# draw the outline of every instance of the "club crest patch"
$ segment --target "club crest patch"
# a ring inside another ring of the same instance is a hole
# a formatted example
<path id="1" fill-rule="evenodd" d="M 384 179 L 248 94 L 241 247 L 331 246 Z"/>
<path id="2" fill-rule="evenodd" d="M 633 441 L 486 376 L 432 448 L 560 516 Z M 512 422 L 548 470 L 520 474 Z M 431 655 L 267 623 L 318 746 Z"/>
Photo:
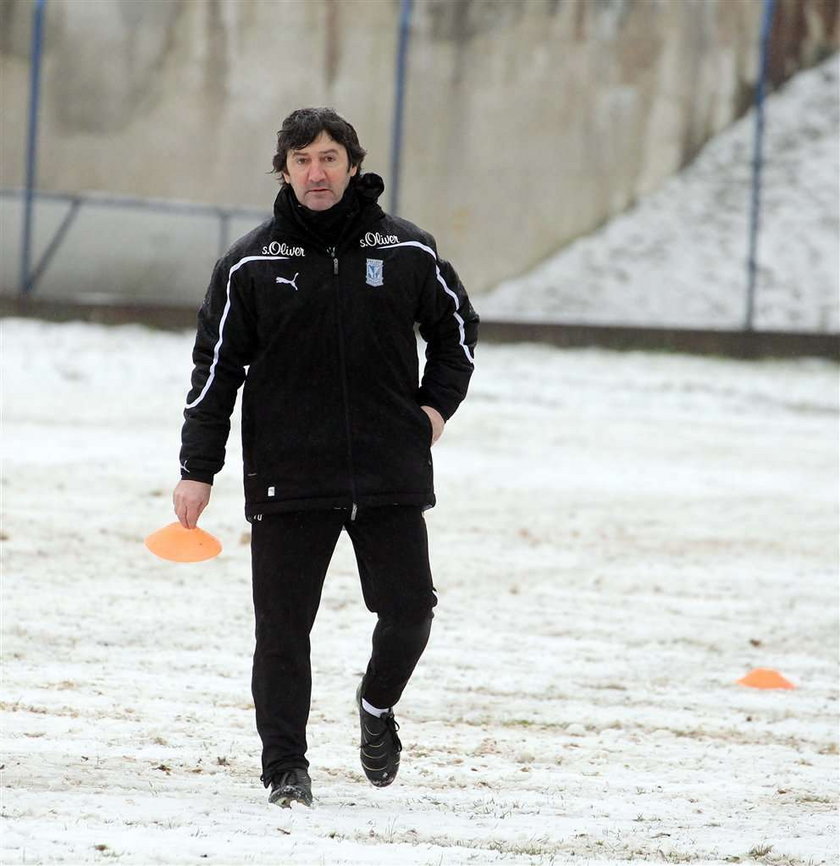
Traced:
<path id="1" fill-rule="evenodd" d="M 366 283 L 370 286 L 375 287 L 379 287 L 383 285 L 383 260 L 373 259 L 368 258 L 366 261 Z"/>

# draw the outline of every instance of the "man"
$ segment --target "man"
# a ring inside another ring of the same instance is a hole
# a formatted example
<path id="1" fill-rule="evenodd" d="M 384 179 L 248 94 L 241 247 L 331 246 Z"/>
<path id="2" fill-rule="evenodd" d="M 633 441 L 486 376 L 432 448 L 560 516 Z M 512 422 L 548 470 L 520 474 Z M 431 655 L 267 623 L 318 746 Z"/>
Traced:
<path id="1" fill-rule="evenodd" d="M 342 529 L 353 542 L 366 606 L 377 615 L 370 660 L 357 692 L 361 730 L 360 758 L 368 780 L 382 788 L 398 774 L 401 747 L 393 711 L 427 643 L 435 603 L 423 510 L 435 505 L 430 449 L 465 396 L 472 371 L 478 319 L 453 268 L 437 256 L 434 238 L 408 221 L 385 214 L 376 202 L 385 187 L 378 175 L 360 172 L 365 153 L 352 126 L 331 109 L 307 108 L 293 112 L 281 125 L 273 165 L 283 179 L 272 218 L 238 241 L 217 264 L 199 316 L 192 379 L 182 432 L 181 479 L 172 496 L 176 513 L 183 526 L 193 528 L 209 500 L 213 477 L 222 467 L 236 391 L 243 382 L 242 429 L 246 518 L 252 523 L 252 570 L 256 631 L 252 684 L 257 728 L 263 744 L 261 778 L 275 804 L 312 803 L 306 736 L 311 691 L 310 636 L 329 562 Z M 421 383 L 414 324 L 428 345 Z"/>

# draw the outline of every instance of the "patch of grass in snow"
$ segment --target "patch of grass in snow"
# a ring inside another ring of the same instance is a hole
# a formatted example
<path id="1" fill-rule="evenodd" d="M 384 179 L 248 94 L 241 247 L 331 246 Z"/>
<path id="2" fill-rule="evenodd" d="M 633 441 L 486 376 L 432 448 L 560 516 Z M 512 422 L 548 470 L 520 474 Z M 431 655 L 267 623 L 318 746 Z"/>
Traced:
<path id="1" fill-rule="evenodd" d="M 554 863 L 555 855 L 554 844 L 545 837 L 533 837 L 522 842 L 503 840 L 490 840 L 486 846 L 489 850 L 493 850 L 503 854 L 525 855 L 534 857 L 538 856 L 543 857 L 547 855 L 549 859 L 540 862 Z"/>
<path id="2" fill-rule="evenodd" d="M 773 853 L 774 846 L 764 843 L 754 846 L 747 854 L 727 856 L 724 862 L 739 863 L 752 860 L 771 866 L 818 866 L 818 863 L 826 863 L 824 860 L 817 861 L 810 856 L 807 860 L 789 855 L 778 853 Z"/>
<path id="3" fill-rule="evenodd" d="M 519 811 L 523 808 L 521 802 L 497 803 L 493 797 L 473 802 L 470 808 L 470 814 L 475 815 L 491 815 L 497 818 L 503 819 L 513 814 L 514 810 Z"/>
<path id="4" fill-rule="evenodd" d="M 552 866 L 561 849 L 561 845 L 545 836 L 539 837 L 534 836 L 524 840 L 512 840 L 493 838 L 484 838 L 462 839 L 451 836 L 426 836 L 414 830 L 397 832 L 395 826 L 388 826 L 383 833 L 377 833 L 374 827 L 365 832 L 357 832 L 350 837 L 337 834 L 339 838 L 352 838 L 359 842 L 420 845 L 428 845 L 445 849 L 462 848 L 496 852 L 505 855 L 513 855 L 519 857 L 540 858 L 532 863 L 536 866 Z"/>
<path id="5" fill-rule="evenodd" d="M 686 863 L 698 861 L 699 856 L 695 854 L 689 854 L 675 851 L 667 852 L 658 849 L 655 853 L 656 858 L 671 863 Z M 642 851 L 636 853 L 645 856 Z M 649 855 L 646 859 L 650 859 Z"/>
<path id="6" fill-rule="evenodd" d="M 675 850 L 666 850 L 661 847 L 640 849 L 621 840 L 618 832 L 615 840 L 608 839 L 591 841 L 583 834 L 578 834 L 576 841 L 552 839 L 548 836 L 532 836 L 526 839 L 505 839 L 489 837 L 459 838 L 452 836 L 425 835 L 414 830 L 398 832 L 394 826 L 389 826 L 379 834 L 374 828 L 348 836 L 337 834 L 339 838 L 351 838 L 358 842 L 398 844 L 423 845 L 444 849 L 458 848 L 497 853 L 504 858 L 513 857 L 517 863 L 527 863 L 531 866 L 551 866 L 562 856 L 602 857 L 608 855 L 614 862 L 663 862 L 676 864 L 697 862 L 704 858 L 698 853 Z M 804 864 L 790 864 L 790 866 L 804 866 Z M 432 859 L 430 866 L 439 862 Z M 440 856 L 446 862 L 445 855 Z M 789 866 L 781 863 L 777 866 Z"/>
<path id="7" fill-rule="evenodd" d="M 517 729 L 524 728 L 545 732 L 564 731 L 569 723 L 563 722 L 536 721 L 532 719 L 519 718 L 498 720 L 487 716 L 465 717 L 461 716 L 453 719 L 451 724 L 491 729 L 496 727 Z"/>
<path id="8" fill-rule="evenodd" d="M 776 734 L 765 729 L 750 731 L 722 727 L 705 729 L 659 726 L 655 727 L 625 723 L 624 730 L 629 734 L 636 732 L 648 735 L 657 731 L 669 732 L 674 737 L 701 741 L 709 740 L 741 745 L 773 745 L 798 750 L 805 746 L 817 750 L 819 754 L 832 754 L 823 749 L 811 738 L 804 736 L 794 736 L 790 734 Z M 794 715 L 786 715 L 781 718 L 794 718 Z"/>
<path id="9" fill-rule="evenodd" d="M 596 840 L 593 848 L 588 848 L 584 851 L 577 851 L 571 852 L 589 856 L 595 854 L 601 857 L 606 853 L 613 860 L 619 862 L 628 861 L 632 862 L 639 861 L 661 861 L 669 863 L 690 863 L 702 859 L 698 853 L 690 853 L 674 850 L 664 850 L 660 847 L 655 849 L 635 849 L 620 840 L 614 842 L 607 840 Z M 620 832 L 615 834 L 620 837 Z"/>

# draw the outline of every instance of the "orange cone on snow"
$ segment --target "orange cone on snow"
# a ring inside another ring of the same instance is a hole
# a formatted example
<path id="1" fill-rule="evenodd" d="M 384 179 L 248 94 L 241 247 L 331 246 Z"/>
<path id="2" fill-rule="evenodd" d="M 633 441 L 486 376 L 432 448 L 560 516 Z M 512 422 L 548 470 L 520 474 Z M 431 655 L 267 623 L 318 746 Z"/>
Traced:
<path id="1" fill-rule="evenodd" d="M 145 540 L 146 547 L 157 556 L 164 559 L 177 562 L 196 562 L 206 560 L 216 556 L 222 551 L 222 546 L 218 539 L 200 528 L 186 529 L 178 522 L 174 522 L 149 535 Z"/>
<path id="2" fill-rule="evenodd" d="M 753 688 L 764 689 L 793 689 L 796 687 L 777 671 L 772 669 L 762 668 L 755 668 L 736 682 L 739 684 Z"/>

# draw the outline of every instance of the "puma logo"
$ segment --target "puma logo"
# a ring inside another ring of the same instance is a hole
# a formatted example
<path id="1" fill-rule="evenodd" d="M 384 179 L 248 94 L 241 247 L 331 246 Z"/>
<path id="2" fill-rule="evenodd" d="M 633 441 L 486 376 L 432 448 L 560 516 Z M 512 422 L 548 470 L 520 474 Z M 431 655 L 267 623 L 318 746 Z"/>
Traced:
<path id="1" fill-rule="evenodd" d="M 292 286 L 298 292 L 298 288 L 295 281 L 296 281 L 300 273 L 296 273 L 291 280 L 283 278 L 278 276 L 275 280 L 276 284 L 288 284 Z"/>

